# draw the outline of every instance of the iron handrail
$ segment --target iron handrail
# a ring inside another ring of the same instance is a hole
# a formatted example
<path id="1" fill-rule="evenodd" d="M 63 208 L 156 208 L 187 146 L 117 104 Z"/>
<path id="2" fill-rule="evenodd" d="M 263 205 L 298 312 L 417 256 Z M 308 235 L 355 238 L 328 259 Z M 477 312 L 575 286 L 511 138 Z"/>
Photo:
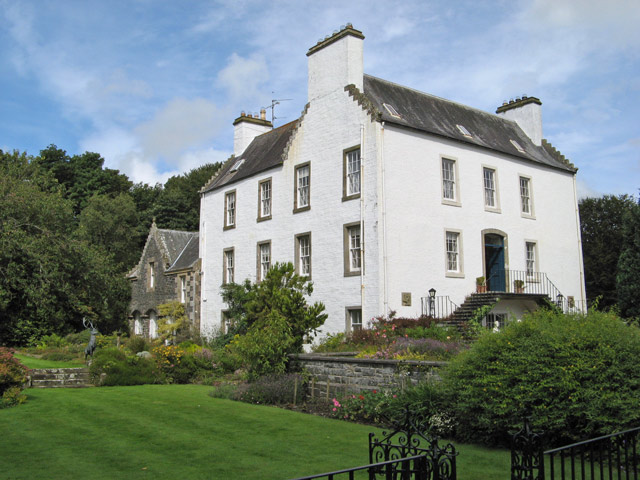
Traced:
<path id="1" fill-rule="evenodd" d="M 325 477 L 329 480 L 332 480 L 335 475 L 350 474 L 348 478 L 353 479 L 353 473 L 368 469 L 374 471 L 383 469 L 382 467 L 396 463 L 404 463 L 422 459 L 426 460 L 427 454 L 423 454 L 399 459 L 395 459 L 377 463 L 330 472 L 302 477 L 298 477 L 292 480 L 311 480 Z"/>
<path id="2" fill-rule="evenodd" d="M 591 443 L 593 443 L 604 440 L 625 435 L 636 432 L 640 432 L 640 427 L 635 427 L 627 430 L 606 435 L 564 446 L 553 449 L 547 450 L 542 453 L 546 454 L 544 455 L 557 453 L 563 450 L 566 450 Z"/>

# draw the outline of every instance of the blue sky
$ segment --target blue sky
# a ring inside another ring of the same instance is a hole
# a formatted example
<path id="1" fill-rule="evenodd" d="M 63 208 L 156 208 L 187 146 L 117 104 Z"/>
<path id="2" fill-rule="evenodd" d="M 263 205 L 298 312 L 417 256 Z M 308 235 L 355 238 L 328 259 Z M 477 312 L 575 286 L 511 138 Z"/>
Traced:
<path id="1" fill-rule="evenodd" d="M 154 184 L 207 162 L 226 160 L 233 147 L 232 121 L 243 111 L 257 112 L 275 99 L 291 99 L 276 106 L 277 126 L 297 118 L 306 103 L 307 49 L 348 21 L 365 34 L 365 72 L 406 86 L 492 112 L 504 101 L 524 94 L 542 99 L 544 136 L 578 167 L 579 195 L 636 193 L 640 187 L 640 4 L 637 0 L 452 1 L 448 0 L 282 1 L 230 0 L 226 1 L 78 0 L 0 0 L 0 150 L 36 153 L 52 143 L 72 154 L 93 151 L 102 153 L 107 167 L 119 169 L 133 180 Z"/>

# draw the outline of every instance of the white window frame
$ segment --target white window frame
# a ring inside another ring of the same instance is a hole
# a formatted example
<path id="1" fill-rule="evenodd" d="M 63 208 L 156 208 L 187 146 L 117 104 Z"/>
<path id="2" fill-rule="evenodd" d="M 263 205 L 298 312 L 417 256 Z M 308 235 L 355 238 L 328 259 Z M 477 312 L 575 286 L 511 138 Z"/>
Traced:
<path id="1" fill-rule="evenodd" d="M 149 311 L 149 339 L 153 339 L 157 338 L 158 334 L 157 327 L 157 314 L 155 311 L 151 311 L 150 313 Z"/>
<path id="2" fill-rule="evenodd" d="M 182 303 L 186 303 L 187 295 L 186 280 L 186 276 L 181 276 L 179 277 L 180 281 L 180 302 Z"/>
<path id="3" fill-rule="evenodd" d="M 360 275 L 363 265 L 363 242 L 361 224 L 358 222 L 344 225 L 344 276 L 351 276 Z"/>
<path id="4" fill-rule="evenodd" d="M 363 329 L 362 314 L 362 310 L 361 306 L 354 306 L 352 307 L 346 307 L 345 310 L 346 332 L 351 332 Z"/>
<path id="5" fill-rule="evenodd" d="M 223 251 L 223 284 L 234 283 L 235 271 L 235 248 L 228 248 Z"/>
<path id="6" fill-rule="evenodd" d="M 498 177 L 497 170 L 495 167 L 483 165 L 482 170 L 483 193 L 485 210 L 491 212 L 500 213 L 500 207 L 498 183 Z"/>
<path id="7" fill-rule="evenodd" d="M 311 232 L 301 233 L 295 236 L 295 266 L 297 274 L 311 279 L 312 269 L 312 261 Z"/>
<path id="8" fill-rule="evenodd" d="M 458 162 L 456 158 L 442 156 L 440 164 L 441 183 L 442 195 L 442 203 L 446 205 L 461 206 L 459 192 L 459 187 Z"/>
<path id="9" fill-rule="evenodd" d="M 534 211 L 533 195 L 532 186 L 532 182 L 531 177 L 524 175 L 519 175 L 520 206 L 521 215 L 525 218 L 535 218 Z M 526 187 L 522 185 L 526 183 Z M 528 211 L 526 211 L 526 207 L 528 207 Z"/>
<path id="10" fill-rule="evenodd" d="M 225 193 L 224 214 L 224 229 L 228 229 L 235 228 L 236 224 L 237 216 L 237 202 L 236 189 Z"/>
<path id="11" fill-rule="evenodd" d="M 295 173 L 294 198 L 294 213 L 304 211 L 310 209 L 311 183 L 311 170 L 310 163 L 308 162 L 295 166 Z"/>
<path id="12" fill-rule="evenodd" d="M 525 269 L 526 275 L 528 279 L 536 279 L 539 268 L 539 263 L 537 242 L 532 240 L 525 240 Z"/>
<path id="13" fill-rule="evenodd" d="M 464 278 L 463 246 L 462 239 L 462 231 L 455 229 L 445 229 L 444 238 L 444 250 L 445 274 L 447 277 Z"/>
<path id="14" fill-rule="evenodd" d="M 361 191 L 361 185 L 362 179 L 361 172 L 362 170 L 360 146 L 349 149 L 343 151 L 343 201 L 359 198 Z"/>
<path id="15" fill-rule="evenodd" d="M 271 241 L 270 240 L 266 241 L 262 241 L 257 244 L 257 270 L 256 274 L 257 282 L 259 282 L 265 279 L 269 269 L 270 269 L 272 264 Z"/>
<path id="16" fill-rule="evenodd" d="M 258 184 L 258 221 L 268 220 L 272 218 L 272 178 L 262 180 Z"/>
<path id="17" fill-rule="evenodd" d="M 155 274 L 156 276 L 155 267 L 155 261 L 150 261 L 148 265 L 149 265 L 148 271 L 149 275 L 148 284 L 148 289 L 150 290 L 154 290 L 155 286 Z"/>

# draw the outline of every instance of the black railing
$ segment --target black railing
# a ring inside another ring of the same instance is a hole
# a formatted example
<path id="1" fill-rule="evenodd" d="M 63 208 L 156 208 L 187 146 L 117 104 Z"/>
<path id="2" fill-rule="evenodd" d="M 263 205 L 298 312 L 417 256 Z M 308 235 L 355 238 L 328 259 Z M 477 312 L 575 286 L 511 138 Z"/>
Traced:
<path id="1" fill-rule="evenodd" d="M 435 296 L 434 298 L 428 297 L 421 297 L 422 309 L 422 315 L 437 319 L 448 319 L 459 306 L 450 300 L 449 296 Z"/>
<path id="2" fill-rule="evenodd" d="M 639 460 L 637 445 L 640 434 L 640 427 L 551 450 L 545 450 L 544 454 L 549 457 L 547 462 L 550 480 L 570 478 L 580 480 L 629 479 L 638 480 Z"/>
<path id="3" fill-rule="evenodd" d="M 409 457 L 397 459 L 346 469 L 320 474 L 296 478 L 295 480 L 304 480 L 323 479 L 332 480 L 345 479 L 352 480 L 364 477 L 355 475 L 358 473 L 366 473 L 369 480 L 374 480 L 378 478 L 403 480 L 422 479 L 430 478 L 426 476 L 427 455 L 417 455 Z"/>
<path id="4" fill-rule="evenodd" d="M 534 294 L 547 296 L 550 302 L 558 307 L 565 313 L 586 313 L 587 309 L 586 301 L 577 301 L 572 297 L 565 297 L 556 286 L 548 277 L 546 273 L 516 270 L 500 270 L 495 275 L 499 276 L 500 281 L 496 281 L 492 276 L 487 279 L 488 291 L 495 292 Z"/>
<path id="5" fill-rule="evenodd" d="M 640 427 L 542 452 L 542 435 L 531 430 L 526 420 L 525 427 L 512 437 L 512 457 L 511 476 L 512 480 L 610 480 L 614 479 L 639 480 L 640 456 L 638 450 L 638 439 L 640 435 Z"/>

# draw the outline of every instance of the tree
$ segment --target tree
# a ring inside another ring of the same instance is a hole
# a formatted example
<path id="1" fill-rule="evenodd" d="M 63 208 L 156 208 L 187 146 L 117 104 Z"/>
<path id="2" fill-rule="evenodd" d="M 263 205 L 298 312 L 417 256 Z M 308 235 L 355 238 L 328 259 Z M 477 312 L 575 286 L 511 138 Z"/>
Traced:
<path id="1" fill-rule="evenodd" d="M 623 317 L 640 319 L 640 205 L 638 203 L 624 214 L 623 221 L 623 238 L 622 249 L 618 263 L 617 286 L 618 304 L 621 313 Z"/>
<path id="2" fill-rule="evenodd" d="M 40 337 L 51 333 L 64 334 L 82 329 L 82 317 L 89 317 L 104 334 L 123 326 L 126 315 L 130 292 L 128 283 L 103 252 L 76 237 L 72 202 L 64 198 L 60 191 L 50 192 L 41 190 L 37 183 L 12 176 L 10 169 L 0 169 L 0 319 L 0 344 L 19 345 L 31 343 Z"/>
<path id="3" fill-rule="evenodd" d="M 599 198 L 586 198 L 580 201 L 579 205 L 581 222 L 581 230 L 587 297 L 590 303 L 600 296 L 599 306 L 604 307 L 610 307 L 615 305 L 618 299 L 616 291 L 616 280 L 618 269 L 618 265 L 623 239 L 622 226 L 624 214 L 635 206 L 632 196 L 626 195 L 615 196 L 607 195 Z"/>
<path id="4" fill-rule="evenodd" d="M 191 170 L 187 174 L 170 177 L 165 184 L 155 203 L 153 211 L 159 227 L 180 230 L 195 231 L 199 230 L 200 190 L 205 184 L 217 171 L 221 167 L 220 163 L 207 164 Z"/>
<path id="5" fill-rule="evenodd" d="M 99 246 L 108 254 L 112 256 L 118 270 L 124 272 L 138 261 L 140 254 L 140 244 L 146 237 L 145 233 L 141 240 L 141 232 L 137 229 L 139 222 L 136 207 L 132 198 L 129 194 L 122 193 L 115 197 L 104 195 L 95 195 L 89 199 L 87 205 L 80 214 L 78 234 L 80 238 L 95 246 Z"/>
<path id="6" fill-rule="evenodd" d="M 292 263 L 275 263 L 261 282 L 256 284 L 246 281 L 243 285 L 229 284 L 223 285 L 221 296 L 232 308 L 232 320 L 246 328 L 246 332 L 234 338 L 230 345 L 231 351 L 240 357 L 251 375 L 255 376 L 270 373 L 282 373 L 287 363 L 287 354 L 301 352 L 304 343 L 312 340 L 318 328 L 323 325 L 327 317 L 322 303 L 318 302 L 308 306 L 306 298 L 313 293 L 312 283 L 305 278 L 296 274 Z"/>

